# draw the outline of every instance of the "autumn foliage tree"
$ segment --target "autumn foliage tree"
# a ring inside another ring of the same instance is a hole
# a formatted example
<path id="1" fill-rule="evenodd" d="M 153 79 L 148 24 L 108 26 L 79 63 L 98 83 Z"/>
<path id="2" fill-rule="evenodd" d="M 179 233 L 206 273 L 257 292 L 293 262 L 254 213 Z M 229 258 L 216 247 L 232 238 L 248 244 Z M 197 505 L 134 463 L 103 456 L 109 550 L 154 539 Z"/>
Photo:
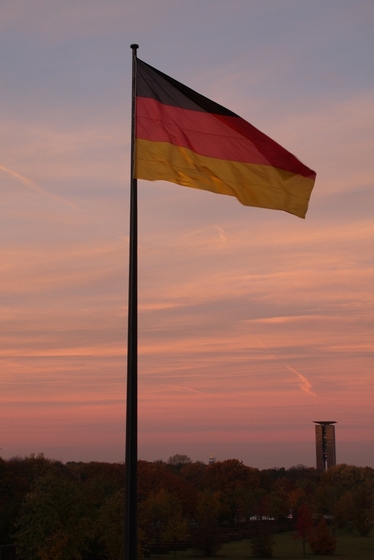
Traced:
<path id="1" fill-rule="evenodd" d="M 320 555 L 331 555 L 335 553 L 336 546 L 337 542 L 335 537 L 332 533 L 325 520 L 324 516 L 321 516 L 316 526 L 314 527 L 308 540 L 311 549 L 313 554 Z"/>
<path id="2" fill-rule="evenodd" d="M 18 552 L 23 560 L 81 560 L 82 552 L 86 549 L 88 540 L 92 533 L 93 528 L 86 510 L 82 493 L 80 488 L 74 481 L 64 477 L 50 473 L 45 476 L 37 478 L 32 491 L 26 495 L 22 505 L 15 535 Z"/>
<path id="3" fill-rule="evenodd" d="M 313 525 L 313 520 L 312 513 L 309 507 L 305 503 L 298 508 L 297 514 L 297 519 L 295 525 L 296 533 L 295 538 L 298 538 L 302 540 L 303 552 L 303 558 L 307 557 L 306 556 L 306 544 L 311 536 Z"/>
<path id="4" fill-rule="evenodd" d="M 174 551 L 179 540 L 192 543 L 196 533 L 196 546 L 207 555 L 216 555 L 222 537 L 231 531 L 237 535 L 248 529 L 248 533 L 257 536 L 252 542 L 258 556 L 270 554 L 273 527 L 291 530 L 294 515 L 303 503 L 320 515 L 333 515 L 335 524 L 340 528 L 348 527 L 363 536 L 368 535 L 374 524 L 374 469 L 342 465 L 330 468 L 323 474 L 301 465 L 289 469 L 277 468 L 262 471 L 247 466 L 237 459 L 231 459 L 208 465 L 198 461 L 194 462 L 186 455 L 175 455 L 168 461 L 138 461 L 139 547 L 139 559 L 153 540 L 152 530 L 161 530 L 159 539 L 165 550 Z M 0 545 L 17 544 L 19 560 L 113 560 L 121 557 L 123 541 L 123 492 L 125 465 L 121 463 L 75 462 L 63 463 L 48 459 L 41 454 L 7 460 L 0 459 Z M 319 527 L 314 528 L 309 538 L 316 550 L 332 551 L 334 547 L 334 537 L 321 519 Z M 149 501 L 157 496 L 163 503 L 163 516 L 153 528 L 149 520 Z M 304 519 L 300 533 L 302 539 L 306 528 Z M 275 517 L 276 522 L 268 518 Z"/>
<path id="5" fill-rule="evenodd" d="M 260 519 L 256 523 L 255 531 L 251 538 L 251 542 L 252 554 L 255 558 L 271 558 L 273 555 L 273 548 L 274 540 L 268 520 Z"/>
<path id="6" fill-rule="evenodd" d="M 374 486 L 366 484 L 358 488 L 354 494 L 353 498 L 354 512 L 354 525 L 361 536 L 368 536 L 374 524 Z"/>
<path id="7" fill-rule="evenodd" d="M 353 528 L 353 520 L 355 511 L 355 506 L 353 496 L 350 491 L 346 491 L 336 500 L 334 510 L 334 519 L 336 524 L 338 528 L 342 529 L 348 527 L 351 531 Z"/>
<path id="8" fill-rule="evenodd" d="M 141 525 L 145 533 L 148 537 L 148 544 L 153 544 L 157 552 L 157 558 L 159 555 L 160 545 L 165 542 L 171 543 L 175 555 L 177 544 L 185 540 L 187 536 L 187 525 L 186 520 L 183 514 L 182 505 L 179 499 L 167 490 L 162 489 L 156 494 L 150 495 L 146 501 L 141 505 L 140 512 Z"/>
<path id="9" fill-rule="evenodd" d="M 257 492 L 257 497 L 255 505 L 255 512 L 257 519 L 253 523 L 251 534 L 251 547 L 253 556 L 259 558 L 271 558 L 273 554 L 273 549 L 274 541 L 272 521 L 270 517 L 270 510 L 272 506 L 269 496 L 264 490 Z"/>
<path id="10" fill-rule="evenodd" d="M 201 495 L 197 505 L 195 516 L 197 524 L 197 527 L 195 543 L 197 549 L 201 551 L 203 555 L 208 557 L 212 556 L 216 556 L 221 544 L 219 537 L 218 526 L 219 528 L 218 519 L 220 511 L 220 503 L 217 494 L 210 491 L 205 491 Z"/>
<path id="11" fill-rule="evenodd" d="M 187 536 L 187 523 L 185 517 L 183 516 L 182 505 L 178 498 L 170 493 L 167 493 L 165 497 L 165 512 L 166 516 L 163 536 L 165 541 L 169 541 L 172 545 L 174 555 L 174 559 L 176 556 L 176 551 L 178 543 L 185 541 Z"/>
<path id="12" fill-rule="evenodd" d="M 123 489 L 106 498 L 106 499 L 100 510 L 100 514 L 98 519 L 97 528 L 100 542 L 103 544 L 107 555 L 110 560 L 115 560 L 124 556 L 124 514 L 125 510 L 124 505 L 125 501 L 125 497 Z"/>
<path id="13" fill-rule="evenodd" d="M 208 466 L 204 473 L 204 487 L 212 492 L 219 492 L 221 504 L 221 521 L 232 522 L 237 521 L 238 511 L 241 507 L 243 490 L 247 492 L 253 490 L 258 489 L 260 485 L 260 479 L 258 470 L 244 465 L 243 462 L 235 459 L 220 461 Z"/>

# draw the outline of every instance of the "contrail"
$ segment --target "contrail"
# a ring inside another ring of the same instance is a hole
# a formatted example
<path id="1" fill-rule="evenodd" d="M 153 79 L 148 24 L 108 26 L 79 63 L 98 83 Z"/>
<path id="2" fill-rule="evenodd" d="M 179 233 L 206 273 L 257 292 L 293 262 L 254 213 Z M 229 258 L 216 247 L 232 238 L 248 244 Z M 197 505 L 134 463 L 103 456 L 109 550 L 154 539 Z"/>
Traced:
<path id="1" fill-rule="evenodd" d="M 188 391 L 201 394 L 205 394 L 203 393 L 205 392 L 197 390 L 189 387 L 185 387 L 176 385 L 167 384 L 167 386 L 177 389 L 183 390 L 184 391 Z"/>
<path id="2" fill-rule="evenodd" d="M 224 229 L 216 225 L 213 225 L 214 228 L 218 230 L 219 237 L 220 237 L 222 241 L 227 242 L 227 238 Z"/>
<path id="3" fill-rule="evenodd" d="M 311 391 L 312 385 L 305 377 L 296 370 L 292 368 L 288 365 L 284 364 L 287 369 L 291 372 L 297 375 L 302 382 L 300 385 L 300 388 L 307 393 L 312 396 L 317 396 L 316 394 Z"/>
<path id="4" fill-rule="evenodd" d="M 61 202 L 69 206 L 75 210 L 78 210 L 78 207 L 73 203 L 63 198 L 48 192 L 43 189 L 38 185 L 34 182 L 29 179 L 10 169 L 4 166 L 0 165 L 0 170 L 4 172 L 9 174 L 21 182 L 31 190 L 38 193 L 53 199 L 59 202 Z"/>
<path id="5" fill-rule="evenodd" d="M 311 391 L 312 385 L 305 377 L 296 370 L 292 368 L 287 364 L 271 353 L 271 349 L 260 339 L 251 333 L 249 334 L 264 347 L 268 351 L 270 356 L 275 360 L 279 362 L 286 368 L 291 372 L 297 375 L 302 382 L 299 386 L 301 390 L 312 396 L 317 397 L 317 395 Z"/>

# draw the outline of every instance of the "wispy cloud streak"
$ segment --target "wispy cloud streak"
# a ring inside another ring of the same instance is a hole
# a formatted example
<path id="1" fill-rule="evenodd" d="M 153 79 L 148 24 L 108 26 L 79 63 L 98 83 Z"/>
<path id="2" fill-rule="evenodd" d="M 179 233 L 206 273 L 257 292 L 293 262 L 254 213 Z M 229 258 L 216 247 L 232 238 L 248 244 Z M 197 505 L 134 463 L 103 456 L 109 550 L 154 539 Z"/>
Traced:
<path id="1" fill-rule="evenodd" d="M 79 210 L 76 204 L 59 196 L 49 192 L 44 189 L 37 184 L 33 181 L 15 171 L 4 166 L 0 164 L 0 170 L 8 174 L 17 179 L 30 190 L 39 194 L 50 198 L 58 202 L 66 205 L 75 210 Z"/>

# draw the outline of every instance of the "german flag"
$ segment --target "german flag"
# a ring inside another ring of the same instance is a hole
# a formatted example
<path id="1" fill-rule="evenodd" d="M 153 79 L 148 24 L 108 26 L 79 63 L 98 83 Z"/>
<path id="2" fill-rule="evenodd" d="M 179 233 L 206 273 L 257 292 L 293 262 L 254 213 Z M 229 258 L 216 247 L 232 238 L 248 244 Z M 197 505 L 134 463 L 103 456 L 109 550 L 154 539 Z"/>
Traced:
<path id="1" fill-rule="evenodd" d="M 135 177 L 140 179 L 170 181 L 181 185 L 236 197 L 243 205 L 273 209 L 284 210 L 301 218 L 305 217 L 311 192 L 315 181 L 316 173 L 304 165 L 294 156 L 270 138 L 234 113 L 191 89 L 137 58 L 136 84 L 135 165 Z"/>

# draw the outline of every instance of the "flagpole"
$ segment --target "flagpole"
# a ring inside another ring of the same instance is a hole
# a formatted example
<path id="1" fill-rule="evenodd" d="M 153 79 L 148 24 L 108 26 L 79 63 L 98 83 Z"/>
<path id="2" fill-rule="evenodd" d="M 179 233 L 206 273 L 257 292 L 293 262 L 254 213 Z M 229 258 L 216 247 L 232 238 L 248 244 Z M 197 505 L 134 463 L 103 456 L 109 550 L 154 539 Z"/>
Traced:
<path id="1" fill-rule="evenodd" d="M 131 131 L 131 179 L 130 202 L 129 268 L 128 317 L 127 380 L 126 421 L 125 492 L 125 520 L 124 543 L 124 560 L 136 560 L 137 556 L 137 434 L 138 430 L 137 426 L 138 416 L 137 408 L 138 402 L 138 374 L 137 370 L 138 354 L 138 324 L 137 309 L 138 305 L 137 270 L 137 180 L 135 176 L 135 134 L 136 102 L 137 53 L 138 45 L 132 43 L 132 108 Z"/>

